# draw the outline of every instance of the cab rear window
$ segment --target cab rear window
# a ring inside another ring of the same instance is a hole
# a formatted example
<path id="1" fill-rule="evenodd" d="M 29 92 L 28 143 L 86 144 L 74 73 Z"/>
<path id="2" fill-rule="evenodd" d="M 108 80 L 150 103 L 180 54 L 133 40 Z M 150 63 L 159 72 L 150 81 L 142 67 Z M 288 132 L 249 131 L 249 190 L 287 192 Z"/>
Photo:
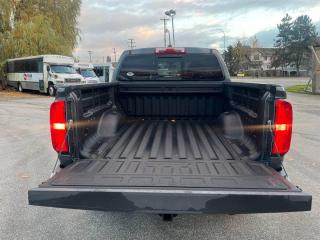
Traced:
<path id="1" fill-rule="evenodd" d="M 121 65 L 118 80 L 122 81 L 139 80 L 180 80 L 187 81 L 185 80 L 200 81 L 204 80 L 207 81 L 221 81 L 225 79 L 219 62 L 216 56 L 212 54 L 193 54 L 165 56 L 160 56 L 153 54 L 140 54 L 138 55 L 128 55 L 123 61 Z"/>

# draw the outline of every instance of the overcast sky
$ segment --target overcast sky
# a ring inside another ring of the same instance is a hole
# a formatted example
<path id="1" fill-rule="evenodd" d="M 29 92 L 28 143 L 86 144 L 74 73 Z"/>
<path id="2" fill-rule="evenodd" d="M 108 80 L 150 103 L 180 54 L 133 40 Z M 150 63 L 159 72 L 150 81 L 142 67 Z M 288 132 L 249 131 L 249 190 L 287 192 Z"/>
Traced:
<path id="1" fill-rule="evenodd" d="M 138 47 L 146 47 L 163 46 L 163 24 L 160 20 L 164 15 L 164 11 L 173 8 L 178 12 L 175 19 L 176 37 L 176 46 L 190 46 L 209 47 L 223 49 L 223 35 L 219 29 L 223 29 L 227 36 L 227 45 L 233 44 L 238 39 L 248 39 L 256 34 L 261 46 L 272 47 L 274 37 L 277 33 L 276 26 L 287 12 L 294 17 L 304 14 L 308 14 L 320 30 L 320 0 L 214 0 L 210 1 L 202 0 L 108 0 L 84 0 L 79 21 L 79 27 L 81 31 L 81 40 L 74 52 L 74 56 L 79 56 L 81 61 L 88 61 L 88 50 L 93 51 L 93 60 L 101 62 L 104 56 L 113 56 L 112 49 L 116 47 L 118 55 L 129 46 L 127 39 L 134 38 Z"/>

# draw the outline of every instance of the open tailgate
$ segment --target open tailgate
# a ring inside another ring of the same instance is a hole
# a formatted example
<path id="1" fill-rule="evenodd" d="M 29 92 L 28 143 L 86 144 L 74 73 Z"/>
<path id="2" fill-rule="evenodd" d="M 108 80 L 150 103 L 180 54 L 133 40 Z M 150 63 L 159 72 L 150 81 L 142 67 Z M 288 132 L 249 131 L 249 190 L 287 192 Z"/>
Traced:
<path id="1" fill-rule="evenodd" d="M 312 196 L 302 191 L 272 169 L 260 163 L 249 161 L 242 161 L 236 164 L 230 163 L 226 161 L 216 168 L 218 174 L 195 174 L 191 175 L 175 174 L 168 175 L 163 171 L 155 169 L 154 171 L 134 174 L 116 173 L 111 168 L 117 168 L 117 164 L 108 166 L 108 161 L 84 160 L 72 164 L 38 187 L 28 191 L 30 205 L 64 208 L 132 212 L 175 213 L 260 213 L 306 211 L 311 210 Z M 222 172 L 218 170 L 223 168 L 235 170 Z"/>

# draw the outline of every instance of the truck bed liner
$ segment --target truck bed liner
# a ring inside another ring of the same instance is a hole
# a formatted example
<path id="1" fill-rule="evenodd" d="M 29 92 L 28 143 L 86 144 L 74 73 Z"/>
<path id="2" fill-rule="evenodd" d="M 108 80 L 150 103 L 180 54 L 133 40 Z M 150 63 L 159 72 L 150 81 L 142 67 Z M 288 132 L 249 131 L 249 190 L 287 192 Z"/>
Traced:
<path id="1" fill-rule="evenodd" d="M 174 162 L 129 161 L 84 160 L 72 165 L 51 179 L 47 184 L 58 187 L 64 187 L 68 186 L 77 187 L 166 187 L 199 188 L 236 189 L 279 190 L 287 190 L 289 186 L 288 182 L 277 176 L 278 174 L 261 163 L 250 161 L 214 161 L 210 162 L 206 161 L 180 162 L 182 163 Z"/>
<path id="2" fill-rule="evenodd" d="M 228 141 L 223 136 L 218 129 L 214 128 L 213 121 L 185 120 L 175 120 L 169 121 L 165 120 L 161 121 L 157 120 L 135 120 L 120 130 L 118 135 L 102 143 L 97 149 L 95 155 L 97 158 L 126 160 L 170 161 L 175 160 L 183 161 L 206 160 L 235 160 L 239 159 L 238 155 L 233 149 Z"/>
<path id="3" fill-rule="evenodd" d="M 144 121 L 140 120 L 132 124 L 120 134 L 97 148 L 96 159 L 79 161 L 70 166 L 51 180 L 49 185 L 58 186 L 85 186 L 110 187 L 118 186 L 139 187 L 178 187 L 201 188 L 254 189 L 264 189 L 285 190 L 288 186 L 281 180 L 274 178 L 270 179 L 273 171 L 261 163 L 250 161 L 241 160 L 237 153 L 233 150 L 231 143 L 220 134 L 218 130 L 215 130 L 212 122 L 194 121 Z"/>

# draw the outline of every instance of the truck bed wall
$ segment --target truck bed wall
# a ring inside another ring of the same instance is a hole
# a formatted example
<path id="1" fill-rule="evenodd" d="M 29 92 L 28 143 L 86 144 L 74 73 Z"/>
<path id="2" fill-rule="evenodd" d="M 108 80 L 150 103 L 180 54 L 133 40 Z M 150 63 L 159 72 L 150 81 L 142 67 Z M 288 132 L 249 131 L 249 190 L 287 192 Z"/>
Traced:
<path id="1" fill-rule="evenodd" d="M 217 118 L 225 109 L 226 97 L 221 93 L 213 94 L 177 94 L 173 93 L 163 94 L 149 94 L 121 94 L 119 97 L 119 102 L 126 115 L 133 117 L 156 118 Z"/>
<path id="2" fill-rule="evenodd" d="M 264 87 L 253 85 L 249 88 L 247 84 L 199 84 L 195 85 L 191 84 L 184 85 L 172 83 L 143 84 L 139 83 L 125 83 L 123 84 L 106 84 L 75 89 L 71 92 L 76 100 L 70 104 L 69 113 L 70 118 L 74 120 L 76 126 L 70 136 L 73 147 L 74 156 L 85 157 L 83 149 L 89 149 L 94 146 L 97 141 L 101 141 L 101 129 L 109 129 L 108 131 L 111 135 L 116 133 L 123 125 L 136 118 L 143 119 L 197 119 L 201 120 L 206 119 L 211 119 L 216 122 L 223 132 L 230 137 L 250 145 L 255 152 L 268 152 L 270 146 L 264 146 L 264 142 L 267 140 L 265 131 L 262 126 L 266 123 L 267 118 L 272 117 L 272 102 L 268 103 L 266 99 L 271 92 Z M 255 155 L 258 157 L 262 158 L 260 153 Z"/>

